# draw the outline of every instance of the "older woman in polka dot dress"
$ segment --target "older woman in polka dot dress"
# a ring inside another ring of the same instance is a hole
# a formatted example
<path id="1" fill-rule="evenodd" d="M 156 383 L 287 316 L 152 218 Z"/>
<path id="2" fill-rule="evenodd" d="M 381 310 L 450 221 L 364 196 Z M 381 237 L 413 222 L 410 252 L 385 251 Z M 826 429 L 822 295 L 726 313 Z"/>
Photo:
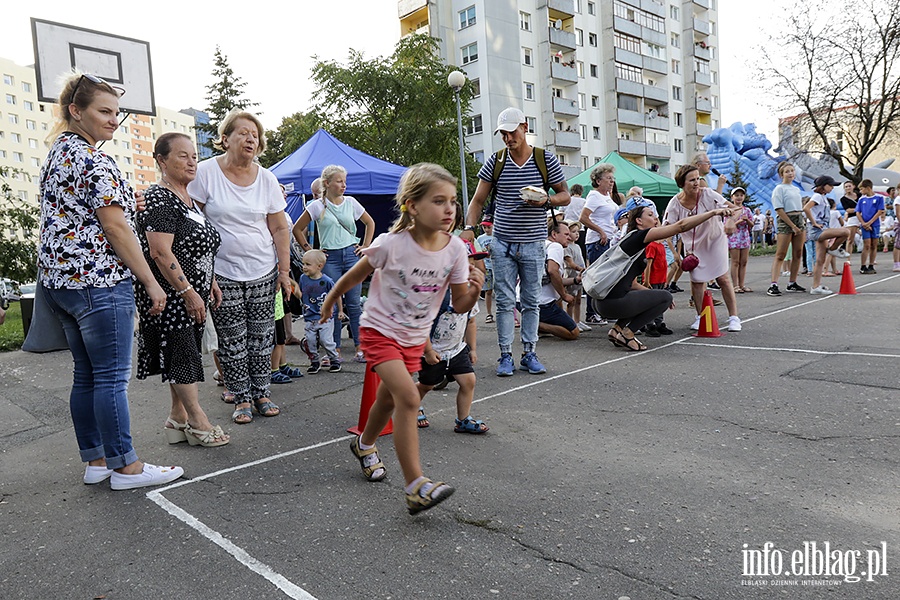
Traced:
<path id="1" fill-rule="evenodd" d="M 177 133 L 168 133 L 159 137 L 155 146 L 155 157 L 162 173 L 161 183 L 150 187 L 145 193 L 146 209 L 138 217 L 139 236 L 144 254 L 157 280 L 167 295 L 166 309 L 158 315 L 149 315 L 151 299 L 139 286 L 135 286 L 136 300 L 141 319 L 138 352 L 138 379 L 161 373 L 163 381 L 169 381 L 172 405 L 164 430 L 169 443 L 188 441 L 191 445 L 220 446 L 228 443 L 229 439 L 220 426 L 213 426 L 198 402 L 198 382 L 204 380 L 200 343 L 211 296 L 215 307 L 222 299 L 213 275 L 214 259 L 220 243 L 220 236 L 187 193 L 187 184 L 196 177 L 197 153 L 189 136 Z"/>

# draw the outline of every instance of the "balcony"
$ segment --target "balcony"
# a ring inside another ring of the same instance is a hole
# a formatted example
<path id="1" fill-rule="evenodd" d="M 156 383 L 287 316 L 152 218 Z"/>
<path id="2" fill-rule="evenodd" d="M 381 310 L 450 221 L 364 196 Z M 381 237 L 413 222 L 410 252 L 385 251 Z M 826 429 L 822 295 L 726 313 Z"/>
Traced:
<path id="1" fill-rule="evenodd" d="M 693 18 L 693 28 L 695 32 L 705 36 L 711 35 L 711 27 L 709 22 L 698 18 Z"/>
<path id="2" fill-rule="evenodd" d="M 644 115 L 643 113 L 636 111 L 618 108 L 617 113 L 617 120 L 620 125 L 629 125 L 643 127 L 645 122 Z"/>
<path id="3" fill-rule="evenodd" d="M 665 116 L 658 115 L 652 118 L 648 113 L 645 117 L 645 127 L 661 130 L 668 131 L 669 129 L 669 118 Z"/>
<path id="4" fill-rule="evenodd" d="M 618 139 L 618 153 L 624 155 L 645 156 L 646 152 L 646 146 L 645 142 L 622 139 Z"/>
<path id="5" fill-rule="evenodd" d="M 668 103 L 669 99 L 667 87 L 657 86 L 643 85 L 643 96 L 645 99 L 645 103 L 656 105 Z"/>
<path id="6" fill-rule="evenodd" d="M 709 73 L 699 72 L 701 71 L 694 71 L 694 83 L 700 86 L 706 87 L 710 87 L 711 83 L 711 77 Z"/>
<path id="7" fill-rule="evenodd" d="M 551 77 L 554 79 L 570 83 L 577 83 L 578 77 L 576 68 L 573 66 L 565 66 L 561 63 L 551 62 Z"/>
<path id="8" fill-rule="evenodd" d="M 705 10 L 709 10 L 710 6 L 710 0 L 693 0 L 693 4 Z"/>
<path id="9" fill-rule="evenodd" d="M 706 98 L 696 97 L 696 103 L 695 108 L 697 112 L 712 113 L 712 105 L 710 100 Z"/>
<path id="10" fill-rule="evenodd" d="M 575 0 L 547 0 L 537 2 L 537 8 L 540 9 L 546 7 L 552 12 L 559 13 L 564 16 L 571 17 L 575 15 Z"/>
<path id="11" fill-rule="evenodd" d="M 644 90 L 645 86 L 641 83 L 635 82 L 620 78 L 616 78 L 616 91 L 639 97 L 644 95 Z"/>
<path id="12" fill-rule="evenodd" d="M 549 27 L 549 39 L 551 44 L 568 50 L 574 50 L 577 48 L 576 41 L 576 37 L 574 33 L 553 27 Z"/>
<path id="13" fill-rule="evenodd" d="M 398 16 L 401 20 L 421 9 L 427 7 L 428 1 L 426 0 L 398 0 Z"/>
<path id="14" fill-rule="evenodd" d="M 669 42 L 667 35 L 663 33 L 645 27 L 641 27 L 641 37 L 643 41 L 663 47 L 667 46 Z"/>
<path id="15" fill-rule="evenodd" d="M 576 100 L 557 97 L 552 98 L 553 113 L 570 116 L 578 116 L 579 111 Z"/>
<path id="16" fill-rule="evenodd" d="M 642 55 L 617 47 L 615 50 L 615 60 L 618 62 L 639 68 L 642 68 L 643 64 Z"/>
<path id="17" fill-rule="evenodd" d="M 693 47 L 693 56 L 697 58 L 709 61 L 711 60 L 711 51 L 709 47 L 702 47 L 698 41 Z"/>
<path id="18" fill-rule="evenodd" d="M 648 143 L 646 145 L 646 156 L 654 158 L 671 158 L 671 149 L 668 144 Z"/>
<path id="19" fill-rule="evenodd" d="M 662 74 L 668 74 L 667 63 L 663 60 L 657 58 L 646 56 L 642 56 L 643 69 Z"/>
<path id="20" fill-rule="evenodd" d="M 615 15 L 613 24 L 614 30 L 631 36 L 641 38 L 642 30 L 641 26 L 634 22 Z"/>
<path id="21" fill-rule="evenodd" d="M 702 138 L 711 133 L 712 129 L 711 125 L 701 123 L 696 123 L 696 135 Z"/>
<path id="22" fill-rule="evenodd" d="M 659 0 L 641 0 L 640 5 L 641 9 L 651 14 L 661 17 L 666 17 L 666 8 L 663 2 Z"/>
<path id="23" fill-rule="evenodd" d="M 579 135 L 577 132 L 567 131 L 554 131 L 554 142 L 556 147 L 558 148 L 581 149 L 581 140 Z"/>

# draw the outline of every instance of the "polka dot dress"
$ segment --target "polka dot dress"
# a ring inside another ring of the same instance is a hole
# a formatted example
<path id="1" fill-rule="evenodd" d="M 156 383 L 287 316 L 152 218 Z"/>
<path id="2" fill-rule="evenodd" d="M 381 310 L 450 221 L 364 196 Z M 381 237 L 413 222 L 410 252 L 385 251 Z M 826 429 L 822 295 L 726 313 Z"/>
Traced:
<path id="1" fill-rule="evenodd" d="M 189 384 L 204 380 L 200 346 L 204 324 L 195 322 L 188 314 L 182 298 L 175 295 L 176 291 L 161 274 L 158 265 L 151 258 L 146 232 L 173 233 L 172 251 L 187 280 L 176 289 L 182 289 L 190 284 L 203 300 L 208 310 L 213 274 L 214 258 L 220 244 L 220 236 L 216 230 L 196 207 L 188 207 L 173 191 L 154 184 L 144 193 L 146 209 L 137 216 L 138 235 L 145 257 L 155 277 L 167 295 L 166 307 L 161 314 L 153 316 L 148 314 L 153 304 L 142 284 L 135 282 L 135 297 L 140 318 L 137 377 L 142 380 L 151 375 L 161 374 L 163 381 L 179 384 Z"/>

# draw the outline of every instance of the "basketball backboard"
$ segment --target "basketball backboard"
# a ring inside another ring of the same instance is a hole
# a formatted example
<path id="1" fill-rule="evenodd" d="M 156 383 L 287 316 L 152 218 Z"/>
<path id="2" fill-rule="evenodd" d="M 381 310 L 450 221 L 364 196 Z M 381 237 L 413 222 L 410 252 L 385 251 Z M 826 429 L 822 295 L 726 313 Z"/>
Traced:
<path id="1" fill-rule="evenodd" d="M 148 42 L 63 24 L 31 18 L 38 94 L 39 101 L 53 103 L 58 101 L 62 77 L 74 70 L 95 75 L 115 86 L 125 89 L 127 93 L 120 98 L 119 105 L 122 112 L 150 115 L 156 115 L 153 89 L 150 51 Z"/>

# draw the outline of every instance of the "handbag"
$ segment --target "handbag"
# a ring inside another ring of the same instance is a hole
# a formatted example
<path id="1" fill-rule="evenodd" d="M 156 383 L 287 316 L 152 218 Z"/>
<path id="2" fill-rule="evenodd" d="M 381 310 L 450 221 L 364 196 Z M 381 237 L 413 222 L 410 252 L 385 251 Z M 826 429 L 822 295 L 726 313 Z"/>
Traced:
<path id="1" fill-rule="evenodd" d="M 582 275 L 582 282 L 585 292 L 594 299 L 601 300 L 605 299 L 608 294 L 625 276 L 633 264 L 644 254 L 640 251 L 633 255 L 628 255 L 622 248 L 622 243 L 637 231 L 635 230 L 625 235 L 617 246 L 609 250 L 587 268 Z"/>

